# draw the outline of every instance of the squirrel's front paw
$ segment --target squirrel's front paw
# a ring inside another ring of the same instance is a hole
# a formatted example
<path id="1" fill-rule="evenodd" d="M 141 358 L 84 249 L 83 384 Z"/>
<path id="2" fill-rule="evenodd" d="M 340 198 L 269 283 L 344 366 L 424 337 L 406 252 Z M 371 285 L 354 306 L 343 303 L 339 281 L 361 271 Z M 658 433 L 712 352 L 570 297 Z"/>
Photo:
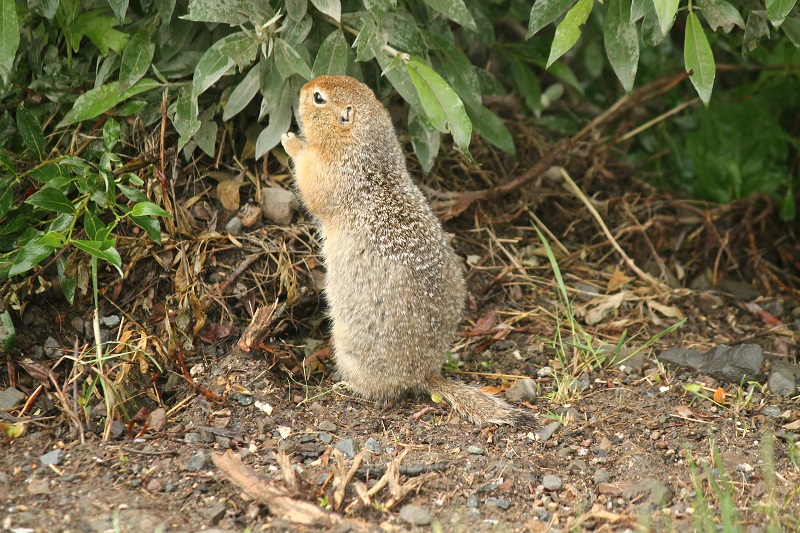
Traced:
<path id="1" fill-rule="evenodd" d="M 302 141 L 293 133 L 288 132 L 281 135 L 281 142 L 284 149 L 289 156 L 294 159 L 303 147 Z"/>

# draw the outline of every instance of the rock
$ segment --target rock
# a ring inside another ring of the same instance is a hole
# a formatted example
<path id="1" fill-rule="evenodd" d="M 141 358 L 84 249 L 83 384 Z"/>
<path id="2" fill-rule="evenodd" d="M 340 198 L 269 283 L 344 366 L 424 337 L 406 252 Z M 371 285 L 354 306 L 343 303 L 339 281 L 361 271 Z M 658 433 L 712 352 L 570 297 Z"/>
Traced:
<path id="1" fill-rule="evenodd" d="M 254 399 L 252 395 L 238 392 L 231 394 L 232 399 L 238 403 L 243 406 L 248 406 L 254 403 Z"/>
<path id="2" fill-rule="evenodd" d="M 484 451 L 481 447 L 473 445 L 466 447 L 466 451 L 468 454 L 479 455 L 483 455 Z"/>
<path id="3" fill-rule="evenodd" d="M 146 487 L 146 491 L 153 493 L 160 492 L 164 489 L 162 483 L 159 479 L 153 478 L 148 481 Z"/>
<path id="4" fill-rule="evenodd" d="M 0 392 L 0 411 L 8 411 L 22 403 L 26 396 L 25 394 L 13 387 L 9 387 Z"/>
<path id="5" fill-rule="evenodd" d="M 126 429 L 125 424 L 118 420 L 112 421 L 110 433 L 113 438 L 117 438 L 123 434 Z"/>
<path id="6" fill-rule="evenodd" d="M 79 333 L 83 333 L 84 329 L 84 322 L 82 318 L 78 317 L 73 317 L 70 321 L 71 326 Z"/>
<path id="7" fill-rule="evenodd" d="M 100 325 L 109 328 L 113 328 L 119 325 L 121 321 L 120 317 L 117 315 L 110 315 L 99 318 Z"/>
<path id="8" fill-rule="evenodd" d="M 338 428 L 336 424 L 328 420 L 324 420 L 318 424 L 317 428 L 321 431 L 331 432 L 335 432 Z"/>
<path id="9" fill-rule="evenodd" d="M 317 437 L 322 443 L 326 444 L 330 444 L 334 438 L 332 434 L 325 432 L 321 432 L 319 433 L 318 433 Z"/>
<path id="10" fill-rule="evenodd" d="M 668 506 L 673 498 L 673 491 L 665 485 L 659 479 L 650 477 L 652 478 L 646 478 L 627 489 L 623 493 L 623 497 L 630 500 L 638 496 L 644 495 L 648 504 L 660 507 Z"/>
<path id="11" fill-rule="evenodd" d="M 554 421 L 535 432 L 537 438 L 542 442 L 544 442 L 551 438 L 554 433 L 562 426 L 558 421 Z"/>
<path id="12" fill-rule="evenodd" d="M 293 192 L 276 186 L 268 186 L 262 188 L 262 200 L 260 206 L 264 217 L 279 225 L 288 225 L 291 223 L 292 215 L 300 206 Z"/>
<path id="13" fill-rule="evenodd" d="M 155 432 L 161 432 L 166 425 L 166 412 L 164 408 L 157 408 L 148 415 L 146 423 L 149 428 Z"/>
<path id="14" fill-rule="evenodd" d="M 309 411 L 316 416 L 320 416 L 324 415 L 326 412 L 326 408 L 317 402 L 313 402 L 309 407 Z"/>
<path id="15" fill-rule="evenodd" d="M 222 502 L 217 502 L 205 510 L 204 514 L 212 524 L 215 524 L 221 520 L 224 516 L 227 510 L 226 505 Z"/>
<path id="16" fill-rule="evenodd" d="M 50 493 L 50 489 L 48 481 L 44 479 L 32 479 L 29 483 L 27 488 L 29 495 L 46 495 Z"/>
<path id="17" fill-rule="evenodd" d="M 238 210 L 237 217 L 241 220 L 244 227 L 248 228 L 253 226 L 260 221 L 263 213 L 260 208 L 252 204 L 245 204 Z"/>
<path id="18" fill-rule="evenodd" d="M 59 348 L 59 343 L 52 337 L 48 337 L 45 341 L 43 347 L 45 354 L 49 357 L 54 357 L 56 353 Z"/>
<path id="19" fill-rule="evenodd" d="M 719 345 L 706 352 L 703 362 L 699 370 L 709 374 L 717 379 L 737 384 L 755 378 L 760 371 L 763 361 L 763 350 L 758 344 L 743 344 L 732 347 L 724 345 Z"/>
<path id="20" fill-rule="evenodd" d="M 537 371 L 537 377 L 542 378 L 548 377 L 552 376 L 554 372 L 553 368 L 548 366 L 544 366 Z"/>
<path id="21" fill-rule="evenodd" d="M 467 498 L 466 505 L 469 508 L 476 508 L 479 502 L 478 496 L 474 494 L 470 494 Z"/>
<path id="22" fill-rule="evenodd" d="M 184 466 L 184 469 L 189 472 L 197 472 L 203 469 L 206 465 L 208 459 L 206 455 L 203 451 L 199 451 L 189 459 Z"/>
<path id="23" fill-rule="evenodd" d="M 600 289 L 590 284 L 581 282 L 576 285 L 575 289 L 577 293 L 577 298 L 583 301 L 590 301 L 600 295 Z"/>
<path id="24" fill-rule="evenodd" d="M 575 459 L 568 464 L 567 470 L 572 473 L 579 472 L 588 472 L 588 467 L 586 461 L 582 459 Z"/>
<path id="25" fill-rule="evenodd" d="M 782 416 L 782 412 L 779 407 L 773 406 L 766 406 L 761 409 L 760 413 L 770 418 L 779 418 Z"/>
<path id="26" fill-rule="evenodd" d="M 58 465 L 62 463 L 63 459 L 63 449 L 54 449 L 47 453 L 39 456 L 39 460 L 42 465 L 43 466 Z"/>
<path id="27" fill-rule="evenodd" d="M 704 354 L 694 350 L 673 347 L 661 352 L 657 358 L 667 364 L 682 367 L 686 367 L 706 373 L 719 380 L 737 384 L 756 377 L 760 370 L 763 362 L 763 353 L 761 347 L 755 344 L 744 344 L 731 347 L 724 345 L 718 345 Z"/>
<path id="28" fill-rule="evenodd" d="M 526 401 L 531 402 L 535 401 L 538 395 L 538 384 L 532 378 L 518 379 L 506 392 L 506 398 L 511 401 L 516 402 Z"/>
<path id="29" fill-rule="evenodd" d="M 720 291 L 728 293 L 740 300 L 748 301 L 756 299 L 761 294 L 759 290 L 755 288 L 752 284 L 745 282 L 728 279 L 723 279 L 716 284 L 715 288 Z"/>
<path id="30" fill-rule="evenodd" d="M 377 440 L 371 437 L 365 442 L 364 447 L 376 454 L 382 454 L 383 450 Z"/>
<path id="31" fill-rule="evenodd" d="M 606 469 L 600 468 L 595 471 L 593 475 L 593 480 L 595 484 L 599 485 L 599 484 L 608 482 L 610 478 L 610 474 Z"/>
<path id="32" fill-rule="evenodd" d="M 428 510 L 418 505 L 412 504 L 407 504 L 399 511 L 399 518 L 404 521 L 412 525 L 421 526 L 425 526 L 430 524 L 432 520 L 430 513 Z"/>
<path id="33" fill-rule="evenodd" d="M 355 439 L 350 438 L 341 441 L 334 447 L 342 452 L 345 456 L 349 458 L 353 458 L 356 454 L 360 448 L 360 443 Z"/>
<path id="34" fill-rule="evenodd" d="M 508 499 L 504 498 L 487 497 L 485 504 L 488 507 L 497 507 L 504 510 L 509 508 L 510 502 Z"/>
<path id="35" fill-rule="evenodd" d="M 552 474 L 547 475 L 543 476 L 542 483 L 545 489 L 549 491 L 554 491 L 559 490 L 562 486 L 562 481 L 560 477 Z"/>
<path id="36" fill-rule="evenodd" d="M 241 232 L 243 226 L 242 222 L 238 217 L 234 216 L 225 224 L 225 229 L 229 234 L 235 235 Z"/>
<path id="37" fill-rule="evenodd" d="M 794 395 L 800 383 L 800 365 L 781 362 L 776 362 L 768 380 L 769 390 L 778 396 L 785 397 Z"/>

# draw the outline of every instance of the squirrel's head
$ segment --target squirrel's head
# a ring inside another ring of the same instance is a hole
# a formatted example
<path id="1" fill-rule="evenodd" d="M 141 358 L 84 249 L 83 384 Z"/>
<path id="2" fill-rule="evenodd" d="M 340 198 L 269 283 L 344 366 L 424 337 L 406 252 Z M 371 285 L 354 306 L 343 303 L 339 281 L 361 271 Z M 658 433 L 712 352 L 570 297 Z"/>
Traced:
<path id="1" fill-rule="evenodd" d="M 299 117 L 303 134 L 307 141 L 313 144 L 331 145 L 337 143 L 346 143 L 353 138 L 362 139 L 377 131 L 393 131 L 388 113 L 368 86 L 349 76 L 332 76 L 324 75 L 316 78 L 309 82 L 301 89 L 299 103 Z"/>

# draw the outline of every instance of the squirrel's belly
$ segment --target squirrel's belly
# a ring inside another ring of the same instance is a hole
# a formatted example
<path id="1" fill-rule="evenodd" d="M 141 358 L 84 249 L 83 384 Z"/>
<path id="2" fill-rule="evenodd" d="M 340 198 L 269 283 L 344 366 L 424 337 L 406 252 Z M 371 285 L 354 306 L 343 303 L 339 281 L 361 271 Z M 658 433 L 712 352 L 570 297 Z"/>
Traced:
<path id="1" fill-rule="evenodd" d="M 441 277 L 442 269 L 434 276 L 414 271 L 413 267 L 383 254 L 372 246 L 364 235 L 345 234 L 326 234 L 323 251 L 327 272 L 325 289 L 333 326 L 332 334 L 334 353 L 339 370 L 354 389 L 365 397 L 389 400 L 400 396 L 409 391 L 422 390 L 424 382 L 430 375 L 438 375 L 460 315 L 463 294 L 453 294 L 449 313 L 442 308 L 447 305 L 447 281 Z"/>

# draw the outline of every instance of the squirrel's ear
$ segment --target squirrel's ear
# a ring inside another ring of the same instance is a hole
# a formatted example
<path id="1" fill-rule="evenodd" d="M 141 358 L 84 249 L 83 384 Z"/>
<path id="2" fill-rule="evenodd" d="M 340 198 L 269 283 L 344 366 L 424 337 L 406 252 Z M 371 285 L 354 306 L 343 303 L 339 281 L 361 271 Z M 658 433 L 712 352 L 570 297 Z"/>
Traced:
<path id="1" fill-rule="evenodd" d="M 348 105 L 342 112 L 340 117 L 340 121 L 341 125 L 348 125 L 352 122 L 353 116 L 353 107 Z"/>

